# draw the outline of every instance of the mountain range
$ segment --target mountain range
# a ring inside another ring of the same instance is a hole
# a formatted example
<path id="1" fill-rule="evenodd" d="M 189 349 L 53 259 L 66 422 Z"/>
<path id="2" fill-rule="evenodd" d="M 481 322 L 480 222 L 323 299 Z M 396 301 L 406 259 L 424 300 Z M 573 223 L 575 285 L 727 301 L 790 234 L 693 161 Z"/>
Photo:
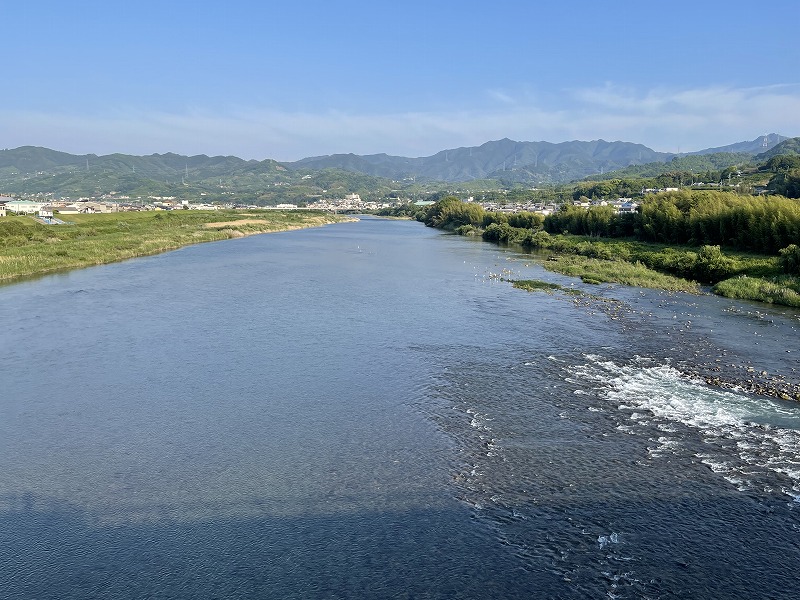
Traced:
<path id="1" fill-rule="evenodd" d="M 682 154 L 658 152 L 640 144 L 618 141 L 519 142 L 508 139 L 487 142 L 479 146 L 443 150 L 431 156 L 413 158 L 380 154 L 364 155 L 344 154 L 310 157 L 292 162 L 246 160 L 232 156 L 185 156 L 171 153 L 140 156 L 122 154 L 98 155 L 75 155 L 40 147 L 28 146 L 0 151 L 0 193 L 34 193 L 38 192 L 71 193 L 127 193 L 158 189 L 163 193 L 178 190 L 246 190 L 253 195 L 270 186 L 296 186 L 299 195 L 315 196 L 335 188 L 350 193 L 370 188 L 372 178 L 380 178 L 380 187 L 389 190 L 415 183 L 434 182 L 460 183 L 486 179 L 507 184 L 518 182 L 530 185 L 564 183 L 633 166 L 654 163 L 668 163 L 679 157 L 730 153 L 733 165 L 748 156 L 755 157 L 771 150 L 789 138 L 773 133 L 749 141 Z"/>
<path id="2" fill-rule="evenodd" d="M 420 179 L 436 181 L 459 182 L 481 179 L 494 179 L 506 182 L 563 183 L 635 165 L 667 162 L 680 154 L 659 152 L 640 144 L 619 141 L 607 142 L 603 140 L 554 143 L 546 142 L 522 142 L 503 139 L 498 141 L 491 141 L 476 147 L 465 147 L 441 151 L 429 157 L 410 158 L 378 154 L 361 156 L 353 154 L 343 154 L 306 158 L 293 163 L 284 163 L 290 168 L 302 167 L 316 169 L 334 168 L 397 180 Z M 755 155 L 769 150 L 789 138 L 773 133 L 755 139 L 717 148 L 711 148 L 686 154 L 739 153 Z"/>

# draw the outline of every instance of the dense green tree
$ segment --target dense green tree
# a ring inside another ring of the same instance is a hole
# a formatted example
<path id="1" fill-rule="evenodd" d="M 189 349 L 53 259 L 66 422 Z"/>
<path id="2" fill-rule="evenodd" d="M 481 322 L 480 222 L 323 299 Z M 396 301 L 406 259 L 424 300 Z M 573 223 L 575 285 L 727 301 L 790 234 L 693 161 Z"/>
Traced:
<path id="1" fill-rule="evenodd" d="M 426 225 L 443 229 L 454 230 L 462 226 L 467 225 L 478 226 L 482 225 L 484 218 L 484 210 L 479 204 L 462 202 L 461 200 L 453 196 L 448 196 L 440 200 L 430 207 L 426 215 L 425 220 Z"/>
<path id="2" fill-rule="evenodd" d="M 483 227 L 487 227 L 494 223 L 502 224 L 503 223 L 508 223 L 509 215 L 508 213 L 488 211 L 485 211 L 482 224 Z"/>
<path id="3" fill-rule="evenodd" d="M 544 221 L 544 217 L 542 214 L 531 212 L 523 211 L 508 215 L 508 224 L 514 227 L 528 229 L 533 229 L 537 230 L 542 228 Z"/>
<path id="4" fill-rule="evenodd" d="M 604 237 L 630 235 L 633 229 L 632 224 L 626 216 L 617 214 L 615 209 L 611 206 L 592 206 L 587 209 L 566 203 L 555 213 L 545 218 L 544 227 L 549 233 L 561 233 L 566 232 L 581 235 Z"/>
<path id="5" fill-rule="evenodd" d="M 698 254 L 693 270 L 694 278 L 700 281 L 708 283 L 715 283 L 731 276 L 734 270 L 734 262 L 730 259 L 724 256 L 719 246 L 712 246 L 706 245 L 701 248 Z"/>
<path id="6" fill-rule="evenodd" d="M 452 196 L 445 197 L 426 210 L 423 220 L 429 226 L 472 233 L 486 228 L 485 238 L 494 241 L 517 241 L 534 247 L 544 239 L 540 236 L 534 241 L 535 234 L 543 229 L 550 234 L 568 233 L 593 237 L 634 237 L 642 241 L 706 247 L 693 260 L 692 264 L 672 261 L 668 253 L 658 258 L 662 263 L 655 266 L 660 269 L 691 276 L 704 281 L 712 281 L 728 268 L 718 251 L 721 247 L 774 255 L 781 249 L 800 242 L 800 201 L 780 196 L 744 196 L 733 193 L 707 190 L 682 190 L 678 192 L 656 194 L 646 197 L 636 213 L 617 214 L 611 206 L 593 206 L 586 208 L 567 202 L 556 212 L 544 218 L 540 214 L 526 212 L 516 213 L 491 212 L 483 209 L 478 204 L 463 202 Z"/>
<path id="7" fill-rule="evenodd" d="M 800 168 L 800 155 L 777 155 L 772 157 L 764 164 L 763 169 L 771 171 L 774 173 L 786 172 L 790 170 Z"/>
<path id="8" fill-rule="evenodd" d="M 800 198 L 800 168 L 793 168 L 787 171 L 776 173 L 771 179 L 768 185 L 768 189 L 774 193 L 790 198 Z M 800 156 L 796 157 L 800 159 Z"/>
<path id="9" fill-rule="evenodd" d="M 784 272 L 788 274 L 800 275 L 800 246 L 791 243 L 790 245 L 779 250 L 779 257 L 780 264 Z"/>
<path id="10" fill-rule="evenodd" d="M 507 223 L 491 223 L 484 231 L 482 236 L 485 241 L 490 241 L 498 243 L 508 243 L 519 242 L 526 233 L 526 230 L 512 227 Z"/>
<path id="11" fill-rule="evenodd" d="M 636 225 L 637 237 L 645 241 L 675 244 L 704 245 L 719 245 L 742 250 L 766 253 L 777 253 L 778 249 L 800 240 L 800 202 L 780 196 L 754 197 L 714 191 L 683 191 L 675 193 L 659 194 L 646 198 L 641 207 L 638 221 Z"/>

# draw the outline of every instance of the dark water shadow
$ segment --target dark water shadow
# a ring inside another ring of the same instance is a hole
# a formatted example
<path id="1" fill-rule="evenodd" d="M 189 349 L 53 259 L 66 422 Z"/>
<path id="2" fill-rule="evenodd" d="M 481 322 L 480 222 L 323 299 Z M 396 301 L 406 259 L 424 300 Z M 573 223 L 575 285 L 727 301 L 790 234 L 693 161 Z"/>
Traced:
<path id="1" fill-rule="evenodd" d="M 466 512 L 441 510 L 295 517 L 228 518 L 209 522 L 169 522 L 102 525 L 82 510 L 64 502 L 48 502 L 27 495 L 4 500 L 8 509 L 0 512 L 0 597 L 10 600 L 30 599 L 225 598 L 507 598 L 541 594 L 541 598 L 559 596 L 562 584 L 555 575 L 516 567 L 510 549 L 501 546 L 490 534 L 464 520 Z"/>

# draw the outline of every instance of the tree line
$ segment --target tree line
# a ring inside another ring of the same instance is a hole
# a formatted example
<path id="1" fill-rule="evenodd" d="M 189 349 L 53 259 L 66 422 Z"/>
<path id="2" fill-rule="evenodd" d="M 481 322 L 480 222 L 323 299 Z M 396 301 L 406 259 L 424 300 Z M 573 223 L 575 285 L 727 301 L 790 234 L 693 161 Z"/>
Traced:
<path id="1" fill-rule="evenodd" d="M 701 280 L 713 280 L 725 270 L 719 248 L 778 256 L 786 273 L 800 273 L 800 200 L 776 196 L 743 196 L 729 192 L 686 190 L 648 195 L 635 213 L 618 213 L 611 206 L 594 206 L 585 208 L 566 203 L 556 212 L 547 216 L 533 212 L 504 213 L 484 210 L 480 205 L 449 196 L 418 212 L 415 217 L 429 226 L 453 231 L 466 235 L 480 234 L 487 241 L 518 244 L 533 248 L 554 248 L 567 242 L 557 241 L 557 234 L 570 234 L 592 238 L 620 238 L 670 245 L 694 246 L 701 249 L 697 265 L 666 264 L 653 265 L 664 270 L 674 272 L 695 271 L 697 266 L 704 265 L 697 274 Z M 598 258 L 610 258 L 610 253 L 599 244 L 580 253 L 594 255 Z"/>
<path id="2" fill-rule="evenodd" d="M 556 212 L 546 216 L 530 212 L 507 213 L 488 211 L 476 203 L 464 202 L 452 196 L 445 197 L 416 216 L 427 225 L 454 231 L 464 227 L 485 231 L 494 224 L 494 232 L 503 227 L 542 230 L 552 234 L 566 233 L 595 237 L 630 237 L 641 241 L 690 246 L 718 245 L 732 249 L 773 255 L 790 244 L 800 243 L 800 200 L 776 196 L 743 196 L 728 192 L 686 190 L 675 192 L 667 192 L 646 196 L 635 213 L 617 213 L 612 206 L 594 206 L 586 208 L 566 203 Z"/>
<path id="3" fill-rule="evenodd" d="M 790 244 L 800 242 L 800 201 L 780 196 L 741 196 L 731 193 L 707 191 L 681 192 L 656 195 L 643 202 L 636 217 L 635 234 L 640 240 L 676 244 L 699 245 L 712 244 L 739 250 L 773 255 Z"/>

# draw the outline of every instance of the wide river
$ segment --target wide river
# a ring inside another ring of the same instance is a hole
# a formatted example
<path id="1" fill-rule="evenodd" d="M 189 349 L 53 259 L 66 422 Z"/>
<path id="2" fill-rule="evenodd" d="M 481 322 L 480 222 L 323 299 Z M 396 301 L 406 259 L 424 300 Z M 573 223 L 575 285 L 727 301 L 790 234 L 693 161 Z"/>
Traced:
<path id="1" fill-rule="evenodd" d="M 763 305 L 613 286 L 590 286 L 547 272 L 529 256 L 407 222 L 365 218 L 358 222 L 187 247 L 174 252 L 0 287 L 0 599 L 481 598 L 800 598 L 800 403 L 744 393 L 751 378 L 767 378 L 788 389 L 800 379 L 800 313 Z M 596 294 L 596 299 L 516 290 L 507 279 L 544 279 Z"/>

